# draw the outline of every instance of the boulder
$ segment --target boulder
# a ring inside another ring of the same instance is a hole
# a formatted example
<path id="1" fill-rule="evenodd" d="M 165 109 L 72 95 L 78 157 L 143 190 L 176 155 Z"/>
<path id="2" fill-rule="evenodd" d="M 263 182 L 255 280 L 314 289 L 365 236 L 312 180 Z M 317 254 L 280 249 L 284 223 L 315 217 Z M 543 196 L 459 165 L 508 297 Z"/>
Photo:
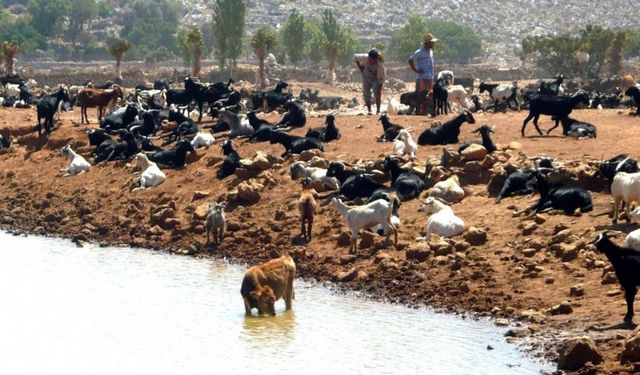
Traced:
<path id="1" fill-rule="evenodd" d="M 621 363 L 623 364 L 631 362 L 640 362 L 640 329 L 638 329 L 629 336 L 625 341 L 623 350 L 621 354 Z"/>
<path id="2" fill-rule="evenodd" d="M 271 169 L 272 165 L 268 159 L 267 156 L 262 154 L 263 153 L 257 153 L 253 160 L 252 169 L 261 171 Z"/>
<path id="3" fill-rule="evenodd" d="M 508 144 L 508 149 L 513 150 L 518 150 L 522 149 L 522 144 L 518 142 L 514 141 L 513 141 Z"/>
<path id="4" fill-rule="evenodd" d="M 165 221 L 166 219 L 175 217 L 175 212 L 172 208 L 166 207 L 159 209 L 152 214 L 151 218 L 151 222 L 154 223 L 160 223 Z"/>
<path id="5" fill-rule="evenodd" d="M 487 155 L 487 149 L 481 145 L 477 144 L 472 144 L 464 149 L 460 154 L 465 161 L 480 161 L 484 160 Z"/>
<path id="6" fill-rule="evenodd" d="M 208 204 L 206 203 L 198 206 L 193 213 L 192 220 L 193 221 L 198 221 L 206 219 L 206 217 L 208 213 Z"/>
<path id="7" fill-rule="evenodd" d="M 441 161 L 442 166 L 446 168 L 457 165 L 460 161 L 460 155 L 457 151 L 450 147 L 445 147 L 443 150 Z"/>
<path id="8" fill-rule="evenodd" d="M 476 161 L 470 161 L 466 163 L 465 163 L 463 167 L 463 170 L 467 172 L 477 172 L 482 170 L 483 168 L 482 164 L 480 162 Z"/>
<path id="9" fill-rule="evenodd" d="M 602 362 L 603 357 L 597 348 L 593 340 L 588 337 L 584 336 L 566 340 L 559 350 L 558 369 L 563 370 L 575 371 L 583 367 L 588 361 L 596 365 Z"/>
<path id="10" fill-rule="evenodd" d="M 481 245 L 487 242 L 487 232 L 483 229 L 475 227 L 471 227 L 464 233 L 463 237 L 465 241 L 474 246 Z"/>
<path id="11" fill-rule="evenodd" d="M 337 278 L 338 282 L 349 282 L 354 280 L 358 274 L 357 268 L 353 268 L 348 271 L 342 272 L 338 274 Z"/>
<path id="12" fill-rule="evenodd" d="M 242 183 L 238 185 L 238 197 L 243 200 L 249 202 L 255 202 L 259 200 L 261 196 L 260 193 L 264 186 L 253 180 L 242 182 Z"/>
<path id="13" fill-rule="evenodd" d="M 371 234 L 373 233 L 367 231 L 363 231 L 360 235 L 359 237 L 358 246 L 360 249 L 366 249 L 372 247 L 374 242 L 374 234 Z"/>
<path id="14" fill-rule="evenodd" d="M 340 233 L 337 238 L 337 242 L 338 246 L 343 247 L 350 246 L 351 241 L 351 237 L 350 233 L 345 231 Z"/>
<path id="15" fill-rule="evenodd" d="M 584 295 L 585 293 L 584 287 L 582 284 L 578 284 L 570 287 L 569 296 L 572 297 L 580 297 Z"/>
<path id="16" fill-rule="evenodd" d="M 192 201 L 194 201 L 202 199 L 210 196 L 212 194 L 208 191 L 194 191 L 192 198 Z"/>
<path id="17" fill-rule="evenodd" d="M 306 162 L 311 160 L 312 158 L 316 156 L 320 156 L 323 152 L 317 149 L 313 149 L 311 150 L 306 150 L 301 153 L 299 158 L 298 160 Z"/>

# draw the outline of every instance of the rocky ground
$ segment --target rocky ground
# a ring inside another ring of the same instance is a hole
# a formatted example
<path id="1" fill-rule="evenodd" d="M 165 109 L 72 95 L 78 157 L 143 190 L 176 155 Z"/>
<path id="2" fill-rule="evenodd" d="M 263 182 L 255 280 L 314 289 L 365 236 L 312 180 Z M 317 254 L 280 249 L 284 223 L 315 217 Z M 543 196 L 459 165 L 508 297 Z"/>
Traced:
<path id="1" fill-rule="evenodd" d="M 84 125 L 80 125 L 79 112 L 63 113 L 57 128 L 48 139 L 29 131 L 36 120 L 35 111 L 0 108 L 0 134 L 10 134 L 17 139 L 11 150 L 0 153 L 0 223 L 7 229 L 72 238 L 79 244 L 87 241 L 161 249 L 190 255 L 223 257 L 255 264 L 287 251 L 295 258 L 300 277 L 333 282 L 345 289 L 361 291 L 377 299 L 417 306 L 431 306 L 445 311 L 492 316 L 498 325 L 512 325 L 506 339 L 526 344 L 531 352 L 557 361 L 559 347 L 569 338 L 589 335 L 604 361 L 582 369 L 583 373 L 634 373 L 640 371 L 640 331 L 617 330 L 585 332 L 589 326 L 621 323 L 625 310 L 624 298 L 606 259 L 587 243 L 602 229 L 617 229 L 628 232 L 638 226 L 631 224 L 612 225 L 607 215 L 594 216 L 611 208 L 606 182 L 596 175 L 596 161 L 625 152 L 637 158 L 639 118 L 630 117 L 627 110 L 575 110 L 574 117 L 598 125 L 598 138 L 592 141 L 561 138 L 559 128 L 549 137 L 534 136 L 532 127 L 524 139 L 518 134 L 526 112 L 477 114 L 477 125 L 463 125 L 460 141 L 478 138 L 472 130 L 485 123 L 496 126 L 495 140 L 503 149 L 480 161 L 461 161 L 456 153 L 442 147 L 420 147 L 417 160 L 407 164 L 426 175 L 429 184 L 452 173 L 458 174 L 469 195 L 452 208 L 470 227 L 465 234 L 448 241 L 433 238 L 429 243 L 415 241 L 425 226 L 426 216 L 418 211 L 419 201 L 404 202 L 400 210 L 401 223 L 399 246 L 384 246 L 383 238 L 365 234 L 357 254 L 349 256 L 347 227 L 339 214 L 325 207 L 319 210 L 310 244 L 300 240 L 297 201 L 300 191 L 299 181 L 292 181 L 288 170 L 292 161 L 279 158 L 283 147 L 266 143 L 247 144 L 237 139 L 240 155 L 246 159 L 246 168 L 221 182 L 214 177 L 222 158 L 219 145 L 222 135 L 210 149 L 200 149 L 182 170 L 166 170 L 167 180 L 155 189 L 130 193 L 137 180 L 130 163 L 118 162 L 93 167 L 87 174 L 74 177 L 60 177 L 59 169 L 68 164 L 59 151 L 67 143 L 88 158 L 93 148 L 88 146 Z M 491 195 L 505 177 L 505 170 L 532 164 L 528 157 L 544 154 L 557 158 L 559 169 L 551 178 L 589 188 L 593 193 L 595 212 L 574 217 L 544 213 L 528 218 L 511 216 L 513 208 L 521 209 L 537 199 L 533 196 L 507 198 L 497 205 Z M 343 139 L 326 145 L 324 154 L 310 153 L 299 157 L 321 166 L 328 160 L 342 159 L 373 171 L 380 165 L 373 162 L 391 153 L 392 145 L 373 140 L 383 132 L 376 116 L 338 115 L 337 120 Z M 227 200 L 228 235 L 220 246 L 206 248 L 203 224 L 207 202 Z M 392 120 L 413 129 L 414 138 L 435 121 L 429 117 L 396 117 Z M 309 118 L 308 126 L 322 126 L 324 118 Z M 543 128 L 551 127 L 549 118 L 540 121 Z M 627 338 L 629 355 L 621 357 Z M 274 121 L 279 115 L 271 114 L 266 117 Z"/>

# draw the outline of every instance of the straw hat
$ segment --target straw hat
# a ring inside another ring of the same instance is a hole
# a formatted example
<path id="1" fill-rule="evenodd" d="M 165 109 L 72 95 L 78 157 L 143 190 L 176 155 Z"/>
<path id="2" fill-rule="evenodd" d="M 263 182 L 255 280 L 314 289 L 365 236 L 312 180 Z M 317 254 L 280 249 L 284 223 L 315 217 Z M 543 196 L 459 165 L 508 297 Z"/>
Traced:
<path id="1" fill-rule="evenodd" d="M 431 33 L 427 33 L 424 37 L 424 41 L 425 43 L 430 42 L 437 42 L 438 40 L 438 39 L 434 37 Z"/>

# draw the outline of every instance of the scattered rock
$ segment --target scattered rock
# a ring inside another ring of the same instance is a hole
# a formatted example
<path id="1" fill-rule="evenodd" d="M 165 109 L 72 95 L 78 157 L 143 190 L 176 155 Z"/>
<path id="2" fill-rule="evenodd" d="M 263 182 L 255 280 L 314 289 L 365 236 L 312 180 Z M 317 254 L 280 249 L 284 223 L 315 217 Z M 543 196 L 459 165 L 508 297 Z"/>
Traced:
<path id="1" fill-rule="evenodd" d="M 558 244 L 563 242 L 572 234 L 570 230 L 566 229 L 563 229 L 558 232 L 554 235 L 549 243 L 550 245 L 553 244 Z M 555 227 L 558 228 L 558 226 Z"/>
<path id="2" fill-rule="evenodd" d="M 238 197 L 243 200 L 249 202 L 255 202 L 259 200 L 261 196 L 260 193 L 264 186 L 253 180 L 249 180 L 241 183 L 238 187 Z"/>
<path id="3" fill-rule="evenodd" d="M 560 304 L 553 307 L 547 311 L 552 315 L 562 315 L 571 314 L 573 311 L 573 309 L 570 302 L 566 301 Z"/>
<path id="4" fill-rule="evenodd" d="M 524 223 L 522 230 L 522 234 L 525 235 L 529 235 L 533 233 L 538 227 L 538 225 L 534 222 L 529 222 L 525 224 Z"/>
<path id="5" fill-rule="evenodd" d="M 617 276 L 616 276 L 614 272 L 607 272 L 603 275 L 602 282 L 601 280 L 602 285 L 614 284 L 618 282 Z"/>
<path id="6" fill-rule="evenodd" d="M 487 155 L 487 149 L 481 145 L 477 144 L 472 144 L 466 148 L 460 153 L 464 161 L 480 161 L 484 160 Z"/>
<path id="7" fill-rule="evenodd" d="M 487 233 L 485 230 L 475 227 L 471 227 L 464 233 L 463 237 L 468 243 L 474 246 L 482 245 L 487 242 Z"/>
<path id="8" fill-rule="evenodd" d="M 193 195 L 192 200 L 193 201 L 199 200 L 210 196 L 211 193 L 208 191 L 194 191 Z"/>
<path id="9" fill-rule="evenodd" d="M 508 149 L 513 150 L 518 150 L 522 149 L 522 144 L 518 142 L 514 141 L 513 141 L 508 144 Z"/>
<path id="10" fill-rule="evenodd" d="M 545 221 L 546 223 L 546 218 L 545 218 L 541 215 L 540 214 L 536 214 L 534 218 L 535 223 L 539 225 L 544 223 Z"/>
<path id="11" fill-rule="evenodd" d="M 431 252 L 429 249 L 421 248 L 411 248 L 406 250 L 406 258 L 409 260 L 417 260 L 418 262 L 422 262 L 428 259 L 429 256 Z"/>
<path id="12" fill-rule="evenodd" d="M 598 351 L 594 342 L 591 338 L 585 336 L 566 340 L 559 350 L 558 369 L 574 371 L 580 369 L 588 362 L 590 362 L 596 365 L 602 362 L 602 356 L 599 351 Z"/>
<path id="13" fill-rule="evenodd" d="M 311 150 L 306 150 L 301 153 L 299 159 L 301 161 L 306 161 L 304 162 L 310 161 L 313 157 L 322 155 L 322 151 L 321 151 L 317 149 L 313 149 Z"/>
<path id="14" fill-rule="evenodd" d="M 355 262 L 358 256 L 349 254 L 350 255 L 342 255 L 340 258 L 340 264 L 343 265 Z"/>
<path id="15" fill-rule="evenodd" d="M 439 242 L 433 244 L 433 246 L 429 246 L 433 249 L 436 256 L 445 256 L 453 253 L 453 249 L 450 243 L 444 240 L 440 240 Z"/>
<path id="16" fill-rule="evenodd" d="M 374 234 L 370 232 L 366 231 L 364 231 L 360 234 L 359 238 L 358 245 L 360 249 L 366 249 L 372 247 L 374 242 Z"/>
<path id="17" fill-rule="evenodd" d="M 621 354 L 621 363 L 623 364 L 631 362 L 640 362 L 640 328 L 630 335 L 627 339 L 624 344 L 624 348 Z"/>
<path id="18" fill-rule="evenodd" d="M 584 295 L 585 293 L 584 287 L 582 284 L 578 284 L 571 287 L 570 286 L 569 296 L 572 297 L 580 297 Z"/>
<path id="19" fill-rule="evenodd" d="M 528 248 L 523 250 L 522 249 L 522 254 L 526 257 L 530 257 L 534 256 L 537 252 L 537 250 L 533 248 Z"/>
<path id="20" fill-rule="evenodd" d="M 358 270 L 354 267 L 348 271 L 339 273 L 337 279 L 338 282 L 349 282 L 354 280 L 358 274 Z"/>

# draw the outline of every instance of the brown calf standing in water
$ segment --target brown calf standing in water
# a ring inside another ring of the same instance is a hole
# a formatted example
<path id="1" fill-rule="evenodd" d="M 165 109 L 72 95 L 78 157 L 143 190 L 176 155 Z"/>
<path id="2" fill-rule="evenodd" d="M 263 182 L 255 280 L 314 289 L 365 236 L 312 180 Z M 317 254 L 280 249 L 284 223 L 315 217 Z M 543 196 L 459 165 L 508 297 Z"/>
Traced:
<path id="1" fill-rule="evenodd" d="M 241 287 L 241 293 L 244 302 L 245 310 L 247 316 L 251 315 L 251 308 L 257 308 L 260 315 L 265 314 L 275 316 L 274 302 L 281 298 L 285 299 L 286 310 L 292 309 L 292 301 L 294 294 L 293 285 L 293 281 L 295 277 L 296 267 L 292 258 L 288 255 L 284 255 L 279 258 L 271 260 L 269 262 L 249 268 L 245 274 Z"/>
<path id="2" fill-rule="evenodd" d="M 317 204 L 314 197 L 318 194 L 314 189 L 310 188 L 311 182 L 311 178 L 304 178 L 302 181 L 303 190 L 298 201 L 298 208 L 300 213 L 301 227 L 301 235 L 306 241 L 310 241 L 312 236 L 312 226 L 316 209 L 317 209 Z M 307 223 L 305 231 L 305 222 Z"/>

